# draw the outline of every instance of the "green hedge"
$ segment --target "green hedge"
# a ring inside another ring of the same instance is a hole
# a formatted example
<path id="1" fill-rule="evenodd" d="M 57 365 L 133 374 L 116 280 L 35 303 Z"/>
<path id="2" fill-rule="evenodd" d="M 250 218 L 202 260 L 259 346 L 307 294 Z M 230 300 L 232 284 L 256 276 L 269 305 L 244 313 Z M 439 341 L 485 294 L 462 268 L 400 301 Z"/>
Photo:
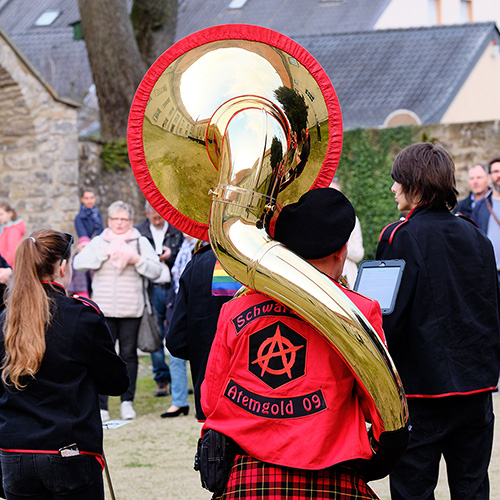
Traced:
<path id="1" fill-rule="evenodd" d="M 407 146 L 420 140 L 421 130 L 415 127 L 399 127 L 386 129 L 357 129 L 344 132 L 342 153 L 337 172 L 344 194 L 350 199 L 354 206 L 361 225 L 365 250 L 364 260 L 374 259 L 379 235 L 383 227 L 399 218 L 400 214 L 397 208 L 391 188 L 393 181 L 390 176 L 393 161 L 398 152 Z"/>

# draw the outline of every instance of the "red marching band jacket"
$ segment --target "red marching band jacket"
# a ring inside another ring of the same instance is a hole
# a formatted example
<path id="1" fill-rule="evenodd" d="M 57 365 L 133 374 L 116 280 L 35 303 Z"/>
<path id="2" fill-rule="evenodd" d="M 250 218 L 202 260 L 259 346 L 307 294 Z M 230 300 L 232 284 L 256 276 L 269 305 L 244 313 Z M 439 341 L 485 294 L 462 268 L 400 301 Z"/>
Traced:
<path id="1" fill-rule="evenodd" d="M 202 431 L 214 429 L 230 437 L 250 455 L 262 461 L 285 467 L 318 470 L 352 459 L 368 459 L 372 457 L 365 421 L 372 421 L 378 415 L 371 399 L 365 392 L 341 357 L 317 331 L 288 308 L 259 292 L 250 291 L 245 295 L 226 303 L 222 308 L 201 391 L 201 402 L 206 418 Z M 339 286 L 372 325 L 384 343 L 381 311 L 378 302 Z M 380 430 L 381 422 L 372 422 Z"/>

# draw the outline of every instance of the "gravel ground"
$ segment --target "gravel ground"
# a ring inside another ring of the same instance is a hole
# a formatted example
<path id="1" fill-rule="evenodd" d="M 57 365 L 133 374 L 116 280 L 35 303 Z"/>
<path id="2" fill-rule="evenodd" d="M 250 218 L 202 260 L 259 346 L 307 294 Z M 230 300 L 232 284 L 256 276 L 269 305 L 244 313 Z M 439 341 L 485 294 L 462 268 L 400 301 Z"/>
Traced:
<path id="1" fill-rule="evenodd" d="M 161 419 L 159 415 L 170 405 L 170 396 L 163 398 L 152 398 L 154 386 L 145 367 L 142 372 L 142 386 L 140 383 L 135 406 L 139 417 L 134 421 L 116 429 L 104 430 L 104 448 L 116 500 L 208 500 L 212 497 L 209 492 L 201 488 L 198 473 L 193 470 L 193 458 L 201 426 L 191 414 L 171 419 Z M 496 434 L 492 459 L 490 467 L 491 500 L 500 500 L 500 425 L 497 421 L 495 429 Z M 447 490 L 446 473 L 442 465 L 439 484 L 436 493 L 436 500 L 445 500 L 450 498 Z M 371 483 L 372 487 L 382 500 L 390 500 L 388 485 L 388 479 Z M 111 398 L 110 409 L 112 418 L 118 418 L 118 398 Z M 500 413 L 500 396 L 494 396 L 494 405 L 496 414 Z M 112 500 L 107 483 L 105 478 L 106 500 Z M 192 395 L 190 403 L 192 408 Z"/>

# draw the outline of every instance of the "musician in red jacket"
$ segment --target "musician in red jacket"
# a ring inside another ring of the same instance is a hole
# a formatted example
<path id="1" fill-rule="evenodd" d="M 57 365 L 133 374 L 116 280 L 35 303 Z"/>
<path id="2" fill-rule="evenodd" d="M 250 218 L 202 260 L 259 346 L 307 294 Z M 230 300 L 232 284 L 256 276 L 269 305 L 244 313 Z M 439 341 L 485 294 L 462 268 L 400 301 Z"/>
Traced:
<path id="1" fill-rule="evenodd" d="M 222 499 L 289 498 L 293 490 L 293 499 L 318 498 L 358 498 L 373 499 L 378 498 L 367 484 L 361 466 L 372 458 L 366 423 L 370 418 L 367 407 L 366 395 L 341 357 L 316 330 L 291 310 L 262 293 L 253 290 L 223 305 L 202 388 L 201 400 L 206 419 L 203 430 L 214 429 L 235 440 L 239 450 L 224 490 L 213 497 Z M 355 223 L 354 209 L 345 196 L 337 190 L 324 188 L 308 191 L 298 202 L 284 207 L 277 220 L 274 237 L 332 279 L 335 283 L 358 307 L 384 341 L 381 312 L 379 303 L 345 288 L 339 281 L 347 253 L 347 242 Z"/>

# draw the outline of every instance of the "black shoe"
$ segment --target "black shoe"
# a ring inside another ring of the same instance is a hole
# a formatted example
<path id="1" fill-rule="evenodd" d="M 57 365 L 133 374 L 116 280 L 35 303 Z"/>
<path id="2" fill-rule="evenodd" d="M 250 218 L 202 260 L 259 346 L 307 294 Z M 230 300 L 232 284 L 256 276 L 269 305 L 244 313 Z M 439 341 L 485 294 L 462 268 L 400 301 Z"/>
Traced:
<path id="1" fill-rule="evenodd" d="M 184 415 L 188 415 L 189 410 L 189 406 L 183 406 L 185 407 L 181 407 L 176 410 L 172 411 L 168 411 L 162 414 L 161 413 L 161 418 L 171 418 L 176 417 L 182 414 Z"/>
<path id="2" fill-rule="evenodd" d="M 155 392 L 154 396 L 157 397 L 163 397 L 168 395 L 169 393 L 168 387 L 168 383 L 164 382 L 164 383 L 159 382 L 161 383 L 157 383 L 157 389 Z"/>

